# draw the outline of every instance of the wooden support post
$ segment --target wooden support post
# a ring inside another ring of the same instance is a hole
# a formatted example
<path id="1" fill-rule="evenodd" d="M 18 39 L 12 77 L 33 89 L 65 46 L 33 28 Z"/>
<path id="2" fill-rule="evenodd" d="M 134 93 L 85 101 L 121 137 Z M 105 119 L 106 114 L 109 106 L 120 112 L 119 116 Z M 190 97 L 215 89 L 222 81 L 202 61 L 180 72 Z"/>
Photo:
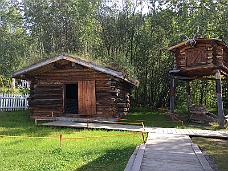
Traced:
<path id="1" fill-rule="evenodd" d="M 172 74 L 170 74 L 170 120 L 174 120 L 174 101 L 175 89 L 174 85 L 175 87 L 174 82 L 175 84 L 174 79 L 174 75 Z"/>
<path id="2" fill-rule="evenodd" d="M 62 134 L 60 134 L 60 148 L 62 148 Z"/>
<path id="3" fill-rule="evenodd" d="M 143 130 L 144 132 L 145 130 L 144 124 L 145 123 L 141 122 Z"/>
<path id="4" fill-rule="evenodd" d="M 218 114 L 219 128 L 224 128 L 225 120 L 223 106 L 222 97 L 222 93 L 221 78 L 220 72 L 218 69 L 216 72 L 216 88 L 217 98 Z"/>
<path id="5" fill-rule="evenodd" d="M 87 117 L 86 121 L 87 119 L 87 130 L 89 127 L 89 118 Z"/>
<path id="6" fill-rule="evenodd" d="M 144 145 L 146 143 L 145 139 L 144 132 L 142 132 L 142 138 Z"/>
<path id="7" fill-rule="evenodd" d="M 190 86 L 189 82 L 191 81 L 187 80 L 186 83 L 186 91 L 187 97 L 188 111 L 188 115 L 190 115 L 190 108 L 191 104 L 190 95 Z"/>

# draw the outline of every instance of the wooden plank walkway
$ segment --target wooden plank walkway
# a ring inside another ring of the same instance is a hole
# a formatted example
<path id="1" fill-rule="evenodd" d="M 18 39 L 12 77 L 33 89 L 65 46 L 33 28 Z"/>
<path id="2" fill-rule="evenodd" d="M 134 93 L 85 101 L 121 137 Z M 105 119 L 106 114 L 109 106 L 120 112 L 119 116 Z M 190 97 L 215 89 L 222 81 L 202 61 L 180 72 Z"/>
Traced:
<path id="1" fill-rule="evenodd" d="M 174 171 L 213 171 L 211 167 L 199 149 L 197 145 L 193 144 L 189 136 L 185 135 L 163 134 L 153 133 L 149 133 L 146 144 L 145 145 L 144 152 L 142 157 L 137 157 L 142 159 L 141 160 L 133 162 L 134 163 L 130 169 L 126 167 L 125 171 L 149 171 L 153 170 L 158 171 L 169 171 L 167 170 Z"/>
<path id="2" fill-rule="evenodd" d="M 147 127 L 146 126 L 144 130 L 142 126 L 134 125 L 115 124 L 103 123 L 88 123 L 80 122 L 60 121 L 53 121 L 55 122 L 50 122 L 41 124 L 41 125 L 46 126 L 68 127 L 77 128 L 83 128 L 100 129 L 119 130 L 127 131 L 146 132 L 150 133 L 167 134 L 185 135 L 192 136 L 199 136 L 221 138 L 227 138 L 228 140 L 228 131 L 218 131 L 204 130 L 186 129 L 166 128 Z"/>
<path id="3" fill-rule="evenodd" d="M 41 125 L 46 126 L 52 126 L 63 127 L 80 128 L 100 129 L 116 130 L 129 131 L 134 131 L 136 132 L 141 131 L 139 132 L 143 131 L 142 126 L 132 125 L 115 124 L 103 123 L 92 123 L 78 122 L 60 121 L 53 121 L 55 122 L 50 122 L 41 124 Z"/>

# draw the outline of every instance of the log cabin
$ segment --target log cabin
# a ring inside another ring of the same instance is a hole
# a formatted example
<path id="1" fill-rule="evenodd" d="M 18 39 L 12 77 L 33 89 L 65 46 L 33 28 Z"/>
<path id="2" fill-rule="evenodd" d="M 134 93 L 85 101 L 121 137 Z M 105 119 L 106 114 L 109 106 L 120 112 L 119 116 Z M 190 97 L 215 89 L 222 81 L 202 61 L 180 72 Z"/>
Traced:
<path id="1" fill-rule="evenodd" d="M 170 72 L 170 119 L 173 120 L 174 118 L 174 92 L 175 86 L 174 81 L 175 79 L 186 80 L 186 88 L 188 104 L 189 111 L 191 107 L 190 96 L 190 89 L 189 82 L 196 79 L 201 80 L 215 80 L 216 82 L 217 103 L 218 111 L 219 125 L 222 129 L 224 126 L 224 114 L 222 98 L 221 75 L 225 75 L 227 83 L 228 83 L 228 47 L 223 40 L 219 39 L 207 38 L 197 38 L 193 39 L 190 39 L 173 46 L 168 49 L 174 56 L 174 68 Z M 215 74 L 215 78 L 211 77 Z"/>
<path id="2" fill-rule="evenodd" d="M 60 55 L 37 63 L 12 73 L 12 78 L 22 79 L 30 81 L 30 87 L 29 108 L 31 117 L 44 117 L 49 115 L 53 112 L 55 117 L 70 117 L 75 118 L 86 117 L 95 118 L 99 117 L 104 118 L 116 118 L 128 113 L 130 108 L 130 96 L 131 88 L 136 84 L 132 81 L 127 80 L 121 71 L 120 72 L 85 61 L 79 58 L 75 58 L 71 56 L 64 55 Z"/>

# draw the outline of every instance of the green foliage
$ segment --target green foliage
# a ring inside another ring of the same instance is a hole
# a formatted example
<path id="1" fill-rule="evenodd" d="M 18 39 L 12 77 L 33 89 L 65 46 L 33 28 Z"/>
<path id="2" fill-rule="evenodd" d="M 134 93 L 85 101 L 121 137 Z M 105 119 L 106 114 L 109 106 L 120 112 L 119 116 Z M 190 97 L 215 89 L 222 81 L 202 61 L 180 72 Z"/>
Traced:
<path id="1" fill-rule="evenodd" d="M 12 71 L 15 70 L 19 69 L 20 66 L 24 64 L 28 57 L 27 53 L 29 45 L 29 44 L 25 29 L 23 27 L 22 15 L 20 12 L 19 6 L 15 3 L 11 3 L 6 0 L 4 0 L 0 2 L 1 9 L 0 7 L 0 74 L 2 75 L 9 76 Z"/>
<path id="2" fill-rule="evenodd" d="M 119 71 L 125 74 L 126 78 L 133 81 L 137 82 L 137 75 L 136 75 L 134 67 L 124 55 L 119 54 L 119 55 L 110 56 L 105 58 L 99 59 L 101 60 L 101 64 L 106 67 L 113 69 L 117 71 Z"/>
<path id="3" fill-rule="evenodd" d="M 109 67 L 124 72 L 127 77 L 131 79 L 136 79 L 141 83 L 133 91 L 133 105 L 162 107 L 169 106 L 169 72 L 173 67 L 173 56 L 167 52 L 167 48 L 180 42 L 187 40 L 185 36 L 178 37 L 179 34 L 184 34 L 189 37 L 193 36 L 199 25 L 199 33 L 195 36 L 207 38 L 221 38 L 228 43 L 228 13 L 226 0 L 214 1 L 197 1 L 193 0 L 185 1 L 168 0 L 164 1 L 140 1 L 124 0 L 121 4 L 117 4 L 113 1 L 70 0 L 66 1 L 52 0 L 28 0 L 16 1 L 2 0 L 0 7 L 0 74 L 7 76 L 13 71 L 36 62 L 42 59 L 49 58 L 61 53 L 72 54 L 76 54 L 89 60 L 99 61 Z M 192 90 L 192 99 L 193 103 L 201 103 L 214 108 L 216 104 L 215 95 L 214 81 L 203 82 L 191 82 Z M 178 81 L 176 92 L 176 105 L 182 106 L 186 102 L 185 91 L 185 84 Z M 223 83 L 224 91 L 223 95 L 225 108 L 227 108 L 228 94 L 227 82 Z M 144 13 L 143 5 L 148 13 Z"/>

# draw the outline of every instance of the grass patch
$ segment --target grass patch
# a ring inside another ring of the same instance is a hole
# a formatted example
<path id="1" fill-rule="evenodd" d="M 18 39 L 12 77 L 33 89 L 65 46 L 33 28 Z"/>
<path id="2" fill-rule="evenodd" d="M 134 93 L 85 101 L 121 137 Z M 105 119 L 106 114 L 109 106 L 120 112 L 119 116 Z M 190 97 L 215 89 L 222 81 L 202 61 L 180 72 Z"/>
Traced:
<path id="1" fill-rule="evenodd" d="M 133 109 L 129 114 L 124 116 L 123 118 L 128 120 L 123 120 L 123 122 L 136 122 L 140 121 L 144 122 L 144 125 L 150 127 L 156 127 L 171 128 L 169 127 L 176 128 L 181 128 L 182 125 L 181 122 L 170 122 L 169 119 L 169 114 L 165 111 L 167 110 L 159 110 L 152 108 L 140 108 L 138 109 Z"/>
<path id="2" fill-rule="evenodd" d="M 30 119 L 27 111 L 20 111 L 16 112 L 0 112 L 0 135 L 17 136 L 40 137 L 40 138 L 19 138 L 0 136 L 0 162 L 1 160 L 0 170 L 56 170 L 54 171 L 62 170 L 91 170 L 107 171 L 105 170 L 115 171 L 124 170 L 127 163 L 136 146 L 142 143 L 142 139 L 140 134 L 129 135 L 129 132 L 125 131 L 116 131 L 94 130 L 66 128 L 42 127 L 34 125 L 34 120 Z M 73 140 L 66 140 L 62 142 L 62 148 L 59 148 L 59 138 L 41 138 L 42 137 L 58 137 L 61 133 L 64 138 L 80 138 Z M 88 136 L 109 136 L 106 138 L 84 138 Z M 126 134 L 126 136 L 114 136 L 120 134 Z"/>
<path id="3" fill-rule="evenodd" d="M 193 143 L 198 144 L 199 147 L 214 159 L 215 162 L 218 166 L 221 171 L 227 171 L 228 152 L 228 140 L 214 139 L 209 138 L 193 137 L 192 139 Z"/>
<path id="4" fill-rule="evenodd" d="M 139 108 L 137 109 L 133 109 L 129 114 L 124 116 L 123 118 L 128 120 L 123 120 L 123 122 L 130 122 L 143 121 L 145 126 L 150 127 L 154 127 L 173 128 L 182 128 L 182 123 L 180 122 L 170 122 L 169 110 L 165 109 L 145 108 Z M 184 125 L 186 129 L 195 129 L 214 130 L 223 130 L 218 128 L 218 123 L 216 122 L 208 124 L 200 124 L 189 122 L 188 121 L 189 118 L 187 114 L 185 113 L 183 113 L 179 112 L 181 113 L 177 115 L 177 118 L 183 121 L 184 121 Z M 225 130 L 227 129 L 222 129 Z"/>

